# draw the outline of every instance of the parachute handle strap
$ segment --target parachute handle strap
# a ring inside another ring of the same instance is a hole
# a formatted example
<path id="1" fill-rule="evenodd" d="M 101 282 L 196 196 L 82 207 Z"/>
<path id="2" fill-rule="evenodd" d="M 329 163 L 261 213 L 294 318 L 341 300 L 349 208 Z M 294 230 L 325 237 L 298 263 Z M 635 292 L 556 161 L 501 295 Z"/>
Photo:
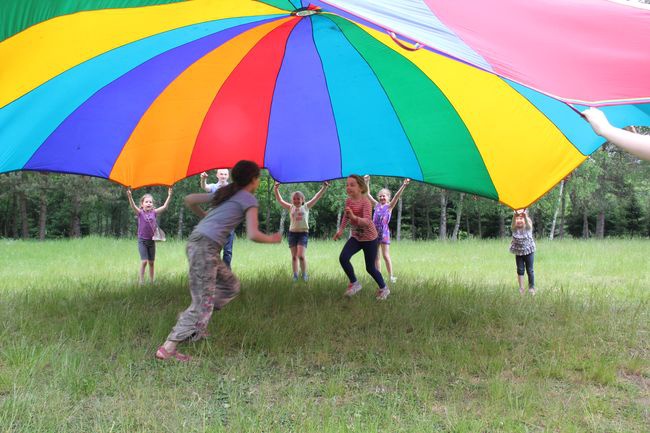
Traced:
<path id="1" fill-rule="evenodd" d="M 418 42 L 417 41 L 413 47 L 407 45 L 403 42 L 399 40 L 394 32 L 390 31 L 388 33 L 394 42 L 399 46 L 404 49 L 408 51 L 416 51 L 422 48 L 424 46 Z"/>

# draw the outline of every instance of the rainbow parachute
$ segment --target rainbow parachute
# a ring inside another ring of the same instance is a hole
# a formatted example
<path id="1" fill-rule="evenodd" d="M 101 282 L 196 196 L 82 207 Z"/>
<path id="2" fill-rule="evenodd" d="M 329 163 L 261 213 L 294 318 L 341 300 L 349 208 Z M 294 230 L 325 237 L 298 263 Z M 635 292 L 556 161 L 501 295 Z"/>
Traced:
<path id="1" fill-rule="evenodd" d="M 166 185 L 208 169 L 231 166 L 240 159 L 254 159 L 281 182 L 316 181 L 343 177 L 351 173 L 401 176 L 498 200 L 514 208 L 529 206 L 577 166 L 602 143 L 576 111 L 584 105 L 601 105 L 614 124 L 650 125 L 650 9 L 601 0 L 491 1 L 396 0 L 264 1 L 238 0 L 103 0 L 51 1 L 5 0 L 0 7 L 0 173 L 18 170 L 56 171 L 102 177 L 127 186 Z"/>

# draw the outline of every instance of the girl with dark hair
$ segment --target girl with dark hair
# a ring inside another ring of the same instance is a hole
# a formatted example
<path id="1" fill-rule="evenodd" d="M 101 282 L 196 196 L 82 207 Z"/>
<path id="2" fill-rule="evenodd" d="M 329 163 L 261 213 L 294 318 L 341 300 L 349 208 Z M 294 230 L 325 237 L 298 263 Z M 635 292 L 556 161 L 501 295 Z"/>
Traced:
<path id="1" fill-rule="evenodd" d="M 189 283 L 192 303 L 180 316 L 164 344 L 157 349 L 156 358 L 163 360 L 172 358 L 182 361 L 187 361 L 191 358 L 177 351 L 178 343 L 187 340 L 195 341 L 207 336 L 206 329 L 214 309 L 219 310 L 236 297 L 240 290 L 240 283 L 237 278 L 220 258 L 220 252 L 231 231 L 245 219 L 248 238 L 256 242 L 265 243 L 280 243 L 281 233 L 266 235 L 258 230 L 258 202 L 253 194 L 259 186 L 260 170 L 256 163 L 249 161 L 240 161 L 233 167 L 231 175 L 234 182 L 221 188 L 215 194 L 190 194 L 185 199 L 186 205 L 196 214 L 202 218 L 190 236 L 187 247 L 187 253 L 189 261 Z M 212 202 L 212 208 L 207 213 L 199 205 Z"/>
<path id="2" fill-rule="evenodd" d="M 391 292 L 385 284 L 382 274 L 375 265 L 378 251 L 379 240 L 377 231 L 372 220 L 372 205 L 366 195 L 368 190 L 364 179 L 358 175 L 351 175 L 347 178 L 346 189 L 348 196 L 345 203 L 345 212 L 339 229 L 334 236 L 334 240 L 339 240 L 348 222 L 352 225 L 352 233 L 340 254 L 339 261 L 350 282 L 345 293 L 349 297 L 354 295 L 360 291 L 362 287 L 356 277 L 350 260 L 352 256 L 363 249 L 366 269 L 378 285 L 376 296 L 377 300 L 385 300 Z"/>

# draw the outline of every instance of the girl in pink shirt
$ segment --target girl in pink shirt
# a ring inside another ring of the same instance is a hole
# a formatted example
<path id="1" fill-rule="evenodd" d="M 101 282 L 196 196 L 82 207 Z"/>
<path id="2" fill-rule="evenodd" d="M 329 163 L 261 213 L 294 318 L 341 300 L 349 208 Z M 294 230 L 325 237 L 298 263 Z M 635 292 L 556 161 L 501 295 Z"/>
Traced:
<path id="1" fill-rule="evenodd" d="M 351 257 L 362 249 L 363 251 L 367 271 L 379 286 L 375 297 L 379 300 L 385 300 L 390 293 L 390 289 L 386 286 L 380 271 L 375 266 L 379 243 L 378 234 L 372 219 L 372 205 L 366 195 L 367 187 L 363 178 L 358 175 L 351 175 L 347 178 L 346 189 L 348 196 L 345 203 L 345 211 L 340 228 L 334 236 L 334 240 L 338 240 L 342 234 L 349 221 L 352 231 L 351 236 L 344 246 L 339 258 L 340 263 L 350 282 L 344 296 L 352 296 L 359 292 L 362 287 L 355 276 L 354 269 L 350 261 Z"/>

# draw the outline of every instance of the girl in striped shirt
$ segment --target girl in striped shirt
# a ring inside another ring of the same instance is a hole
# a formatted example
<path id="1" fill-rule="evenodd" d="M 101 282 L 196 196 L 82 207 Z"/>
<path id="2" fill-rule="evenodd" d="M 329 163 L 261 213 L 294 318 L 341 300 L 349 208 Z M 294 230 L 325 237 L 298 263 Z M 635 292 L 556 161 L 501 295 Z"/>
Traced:
<path id="1" fill-rule="evenodd" d="M 379 300 L 385 300 L 391 292 L 384 281 L 380 271 L 376 268 L 375 263 L 378 251 L 378 234 L 372 219 L 372 205 L 366 195 L 367 187 L 363 178 L 358 175 L 351 175 L 347 178 L 346 189 L 348 196 L 345 203 L 345 211 L 340 228 L 334 236 L 334 240 L 338 240 L 342 234 L 349 221 L 352 227 L 352 233 L 339 256 L 340 263 L 350 282 L 344 296 L 352 296 L 359 292 L 362 287 L 355 276 L 354 269 L 350 261 L 351 257 L 362 249 L 363 251 L 367 271 L 379 286 L 375 297 Z"/>

